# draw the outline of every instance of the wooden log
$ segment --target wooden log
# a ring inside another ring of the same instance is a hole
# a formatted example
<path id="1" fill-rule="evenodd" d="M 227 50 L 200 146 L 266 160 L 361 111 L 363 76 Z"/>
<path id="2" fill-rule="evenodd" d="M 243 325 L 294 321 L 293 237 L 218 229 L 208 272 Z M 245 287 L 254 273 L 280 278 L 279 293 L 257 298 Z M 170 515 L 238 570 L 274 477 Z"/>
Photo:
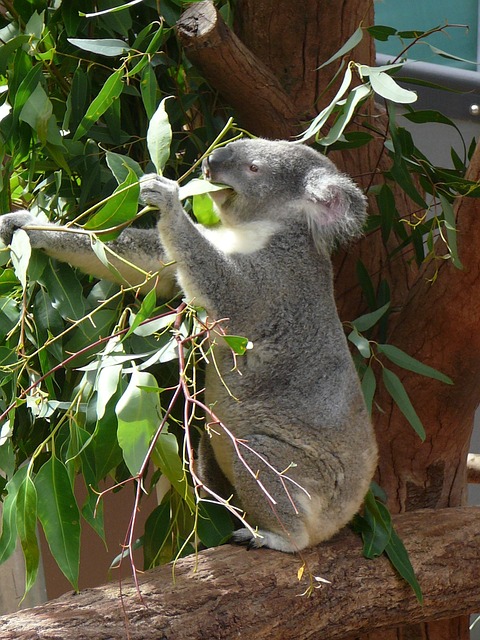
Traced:
<path id="1" fill-rule="evenodd" d="M 438 510 L 426 510 L 399 515 L 395 518 L 396 528 L 405 543 L 423 590 L 424 604 L 420 605 L 409 587 L 398 576 L 386 558 L 371 560 L 363 559 L 359 537 L 347 529 L 330 541 L 304 552 L 303 558 L 263 549 L 247 552 L 244 548 L 227 545 L 180 560 L 175 566 L 165 566 L 140 575 L 141 598 L 131 580 L 126 580 L 120 589 L 117 583 L 64 596 L 45 605 L 0 618 L 0 637 L 4 640 L 93 640 L 129 638 L 133 640 L 211 640 L 244 637 L 254 640 L 272 639 L 295 640 L 317 637 L 323 640 L 335 640 L 422 621 L 440 619 L 480 610 L 480 508 L 466 507 Z M 308 583 L 308 570 L 332 583 L 323 585 L 310 597 L 300 595 Z M 304 560 L 307 564 L 302 581 L 298 582 L 297 573 Z"/>

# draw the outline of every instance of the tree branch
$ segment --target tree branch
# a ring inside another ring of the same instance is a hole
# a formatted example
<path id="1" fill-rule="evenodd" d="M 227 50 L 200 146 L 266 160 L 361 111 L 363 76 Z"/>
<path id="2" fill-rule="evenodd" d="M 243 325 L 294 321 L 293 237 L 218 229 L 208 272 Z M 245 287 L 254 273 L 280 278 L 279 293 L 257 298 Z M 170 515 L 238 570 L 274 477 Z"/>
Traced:
<path id="1" fill-rule="evenodd" d="M 193 4 L 184 12 L 177 24 L 177 34 L 190 61 L 199 68 L 204 76 L 237 113 L 243 126 L 253 133 L 273 138 L 288 138 L 299 132 L 298 126 L 299 116 L 293 104 L 270 69 L 257 58 L 251 52 L 227 26 L 210 0 L 205 0 Z"/>
<path id="2" fill-rule="evenodd" d="M 172 566 L 164 566 L 140 576 L 141 600 L 130 579 L 123 584 L 121 601 L 118 584 L 86 590 L 77 595 L 70 594 L 42 606 L 0 618 L 0 635 L 4 640 L 111 639 L 151 640 L 224 639 L 242 636 L 255 640 L 276 638 L 300 640 L 313 637 L 334 640 L 378 629 L 472 612 L 480 609 L 480 553 L 480 508 L 460 508 L 404 514 L 395 519 L 397 530 L 404 540 L 424 593 L 424 605 L 419 605 L 409 587 L 396 574 L 386 559 L 369 560 L 362 558 L 359 537 L 347 530 L 332 540 L 304 553 L 303 558 L 264 549 L 248 552 L 243 548 L 227 546 L 202 552 L 198 557 L 185 558 L 176 564 L 172 578 Z M 303 559 L 313 574 L 332 581 L 316 591 L 312 597 L 298 597 L 308 584 L 296 580 Z"/>

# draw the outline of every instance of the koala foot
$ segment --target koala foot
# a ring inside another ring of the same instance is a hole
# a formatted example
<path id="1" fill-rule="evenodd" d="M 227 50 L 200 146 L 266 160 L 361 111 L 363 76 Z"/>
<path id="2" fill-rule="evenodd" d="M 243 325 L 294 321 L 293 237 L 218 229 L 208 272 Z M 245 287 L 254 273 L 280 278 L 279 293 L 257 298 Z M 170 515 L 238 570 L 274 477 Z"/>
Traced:
<path id="1" fill-rule="evenodd" d="M 155 174 L 147 174 L 140 179 L 140 197 L 145 204 L 153 206 L 159 209 L 161 213 L 170 211 L 180 206 L 179 195 L 179 190 L 178 183 L 176 182 Z"/>
<path id="2" fill-rule="evenodd" d="M 246 545 L 248 550 L 264 547 L 273 549 L 289 553 L 293 553 L 305 548 L 308 544 L 308 540 L 302 540 L 302 536 L 290 536 L 286 533 L 282 535 L 267 531 L 261 530 L 257 532 L 257 536 L 252 535 L 251 531 L 246 528 L 241 528 L 234 532 L 232 538 L 233 542 Z"/>
<path id="3" fill-rule="evenodd" d="M 10 245 L 14 233 L 17 229 L 21 229 L 25 226 L 38 224 L 38 219 L 27 211 L 17 211 L 19 212 L 10 213 L 0 216 L 0 239 L 4 245 Z"/>

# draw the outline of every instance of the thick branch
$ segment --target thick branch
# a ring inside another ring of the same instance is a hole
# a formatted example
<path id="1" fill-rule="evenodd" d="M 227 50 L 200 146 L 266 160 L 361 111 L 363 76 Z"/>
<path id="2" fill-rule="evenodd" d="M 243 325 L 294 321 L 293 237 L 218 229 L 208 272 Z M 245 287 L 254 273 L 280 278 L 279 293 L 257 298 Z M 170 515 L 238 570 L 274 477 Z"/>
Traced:
<path id="1" fill-rule="evenodd" d="M 202 72 L 204 76 L 219 92 L 230 106 L 234 108 L 243 126 L 253 133 L 273 138 L 288 138 L 298 132 L 299 115 L 296 111 L 293 104 L 274 75 L 238 38 L 227 26 L 210 0 L 205 0 L 191 5 L 184 13 L 177 24 L 177 33 L 188 57 Z"/>
<path id="2" fill-rule="evenodd" d="M 118 584 L 87 590 L 77 595 L 67 595 L 44 606 L 0 618 L 0 637 L 5 640 L 116 639 L 128 637 L 132 640 L 164 639 L 169 640 L 206 639 L 210 640 L 243 637 L 258 640 L 276 638 L 300 640 L 315 637 L 332 640 L 407 623 L 447 617 L 480 609 L 480 509 L 462 508 L 404 514 L 396 520 L 397 529 L 405 543 L 423 589 L 425 600 L 423 606 L 419 605 L 410 589 L 396 574 L 386 559 L 368 560 L 362 558 L 360 540 L 352 532 L 346 531 L 331 541 L 304 553 L 304 558 L 313 574 L 330 580 L 331 584 L 322 586 L 311 598 L 298 596 L 307 587 L 305 579 L 298 584 L 297 572 L 303 561 L 298 557 L 267 550 L 247 552 L 242 548 L 227 546 L 202 552 L 198 558 L 186 558 L 176 564 L 174 582 L 170 565 L 140 576 L 143 604 L 130 580 L 123 584 L 123 611 Z"/>

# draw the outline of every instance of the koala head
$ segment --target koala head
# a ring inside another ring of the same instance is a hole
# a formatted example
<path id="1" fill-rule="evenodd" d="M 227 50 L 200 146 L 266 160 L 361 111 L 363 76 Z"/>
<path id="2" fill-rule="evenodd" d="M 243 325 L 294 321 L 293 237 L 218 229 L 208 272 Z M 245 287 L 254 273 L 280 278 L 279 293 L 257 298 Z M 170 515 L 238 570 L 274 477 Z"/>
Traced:
<path id="1" fill-rule="evenodd" d="M 230 143 L 224 147 L 218 148 L 203 162 L 204 175 L 211 181 L 228 185 L 227 189 L 210 194 L 216 205 L 224 224 L 234 225 L 255 220 L 267 219 L 279 221 L 294 221 L 309 225 L 316 245 L 330 245 L 359 235 L 366 217 L 366 198 L 350 178 L 340 173 L 329 159 L 311 148 L 298 143 L 260 139 L 246 139 Z"/>

